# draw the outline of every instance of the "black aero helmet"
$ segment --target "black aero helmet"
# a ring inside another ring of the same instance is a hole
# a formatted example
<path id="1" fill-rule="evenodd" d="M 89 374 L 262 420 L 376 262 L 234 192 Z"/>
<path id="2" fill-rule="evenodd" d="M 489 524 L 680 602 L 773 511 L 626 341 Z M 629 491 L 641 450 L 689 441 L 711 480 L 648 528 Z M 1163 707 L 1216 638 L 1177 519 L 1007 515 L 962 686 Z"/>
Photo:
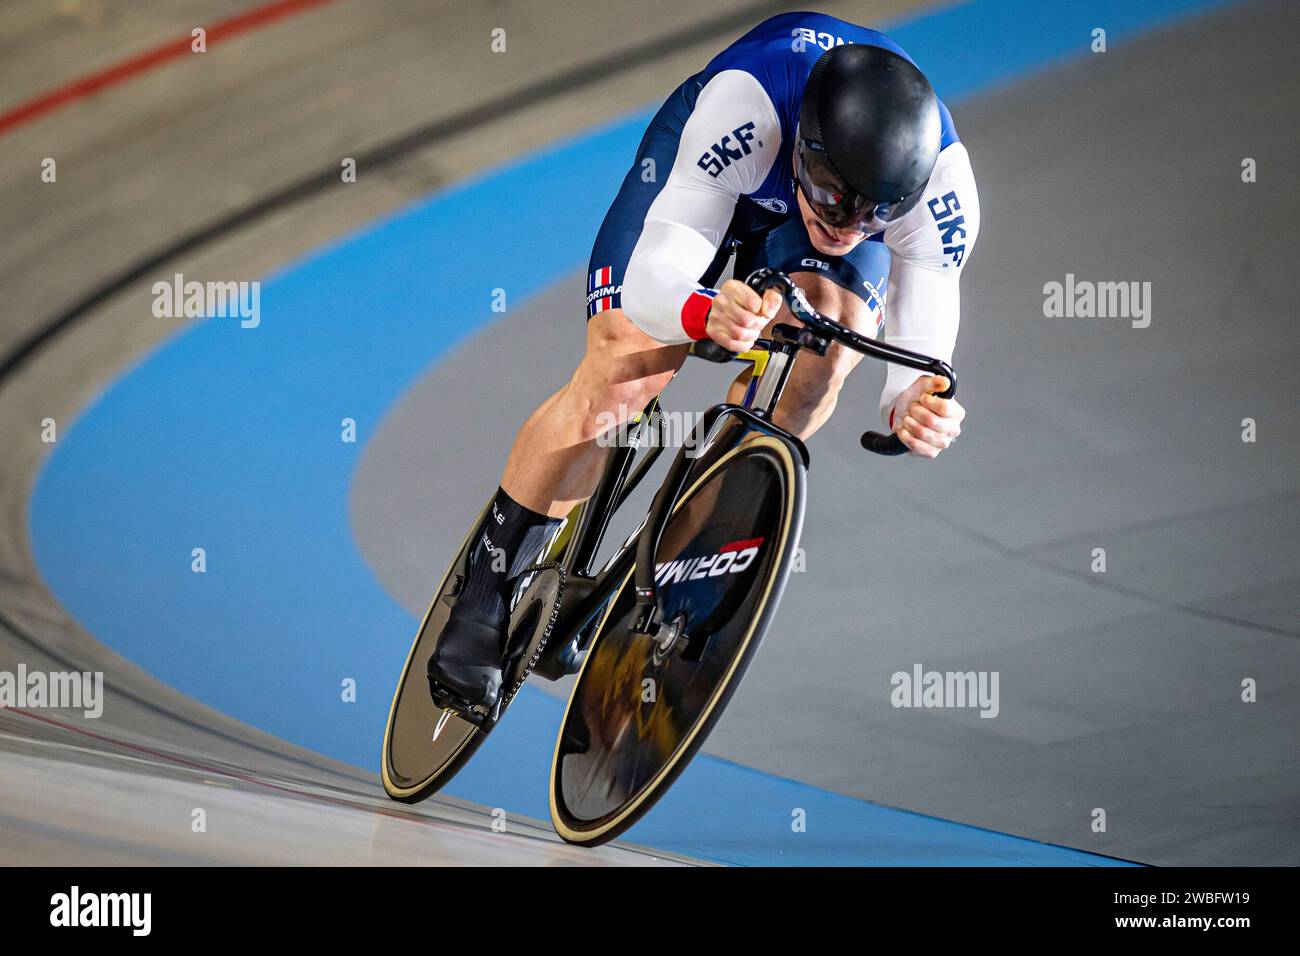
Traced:
<path id="1" fill-rule="evenodd" d="M 867 45 L 845 45 L 832 48 L 817 60 L 807 80 L 801 104 L 796 169 L 800 183 L 818 215 L 829 210 L 833 224 L 874 223 L 880 227 L 913 206 L 930 177 L 939 154 L 942 132 L 938 101 L 927 79 L 913 63 L 888 49 Z"/>

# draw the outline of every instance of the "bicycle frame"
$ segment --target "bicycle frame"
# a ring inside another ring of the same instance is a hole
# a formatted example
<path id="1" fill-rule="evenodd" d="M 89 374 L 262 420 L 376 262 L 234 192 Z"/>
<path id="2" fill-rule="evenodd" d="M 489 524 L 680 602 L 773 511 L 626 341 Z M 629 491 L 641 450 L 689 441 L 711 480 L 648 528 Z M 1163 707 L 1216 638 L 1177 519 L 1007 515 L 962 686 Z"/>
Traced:
<path id="1" fill-rule="evenodd" d="M 740 404 L 723 402 L 708 409 L 675 457 L 641 524 L 631 532 L 599 571 L 595 570 L 598 552 L 613 518 L 661 455 L 665 441 L 659 440 L 636 461 L 647 429 L 662 427 L 657 397 L 634 419 L 629 439 L 610 448 L 594 494 L 571 512 L 535 562 L 515 583 L 508 647 L 502 669 L 511 686 L 491 712 L 469 705 L 469 711 L 434 685 L 422 689 L 423 675 L 410 669 L 428 660 L 428 639 L 437 640 L 450 612 L 463 581 L 471 535 L 467 536 L 425 615 L 402 672 L 385 731 L 383 773 L 385 789 L 394 799 L 414 801 L 429 795 L 470 757 L 530 673 L 553 680 L 578 671 L 628 584 L 634 586 L 629 618 L 617 623 L 651 635 L 660 634 L 654 561 L 670 517 L 686 505 L 681 496 L 727 468 L 731 460 L 750 454 L 779 457 L 784 480 L 794 482 L 781 531 L 781 565 L 773 564 L 769 592 L 778 595 L 789 569 L 790 543 L 797 542 L 803 507 L 803 472 L 810 460 L 805 444 L 774 422 L 774 414 L 799 351 L 807 348 L 824 355 L 832 342 L 911 367 L 955 378 L 947 364 L 870 340 L 815 312 L 789 278 L 763 269 L 748 280 L 759 291 L 777 287 L 802 327 L 780 322 L 748 352 L 736 356 L 708 341 L 694 343 L 691 354 L 716 362 L 738 360 L 750 363 L 752 374 Z M 897 436 L 863 437 L 864 447 L 888 455 Z M 668 628 L 666 649 L 683 633 L 680 614 Z M 429 750 L 429 719 L 435 724 Z M 456 730 L 439 742 L 447 726 Z M 744 447 L 756 439 L 762 448 Z"/>
<path id="2" fill-rule="evenodd" d="M 817 312 L 788 275 L 763 268 L 750 276 L 746 283 L 760 293 L 776 287 L 801 326 L 777 323 L 770 339 L 759 339 L 752 350 L 736 355 L 707 340 L 694 343 L 691 353 L 714 362 L 743 361 L 751 364 L 752 375 L 741 405 L 722 403 L 712 406 L 695 426 L 690 441 L 680 449 L 645 518 L 595 576 L 590 568 L 614 514 L 648 472 L 664 449 L 659 442 L 632 471 L 632 457 L 647 426 L 657 426 L 658 397 L 645 407 L 627 444 L 613 447 L 594 494 L 571 514 L 572 533 L 565 539 L 563 531 L 550 551 L 564 547 L 560 563 L 568 578 L 562 608 L 542 659 L 534 672 L 556 680 L 581 661 L 583 633 L 635 559 L 636 630 L 652 635 L 657 631 L 654 559 L 673 504 L 682 491 L 698 457 L 686 455 L 691 447 L 703 452 L 715 442 L 728 418 L 744 424 L 746 435 L 755 431 L 779 437 L 797 449 L 805 469 L 810 462 L 805 443 L 772 420 L 799 351 L 806 349 L 823 356 L 833 341 L 869 356 L 948 378 L 950 385 L 939 397 L 955 395 L 956 376 L 948 363 L 869 338 Z M 884 455 L 897 455 L 906 451 L 897 437 L 868 431 L 862 435 L 863 448 Z M 565 661 L 556 648 L 572 649 L 574 658 Z"/>
<path id="3" fill-rule="evenodd" d="M 612 519 L 664 451 L 663 443 L 655 443 L 633 469 L 633 458 L 647 429 L 659 426 L 659 398 L 653 399 L 634 421 L 626 443 L 611 447 L 595 492 L 568 517 L 566 525 L 539 564 L 555 561 L 564 570 L 566 579 L 560 614 L 533 673 L 554 681 L 574 671 L 581 663 L 583 631 L 605 604 L 639 552 L 633 545 L 647 526 L 655 531 L 656 540 L 661 530 L 655 516 L 660 507 L 670 504 L 688 475 L 692 461 L 685 452 L 692 447 L 702 449 L 721 418 L 726 414 L 744 415 L 755 427 L 784 435 L 798 446 L 806 464 L 807 454 L 800 441 L 750 410 L 755 389 L 750 387 L 745 406 L 718 404 L 705 412 L 675 460 L 646 517 L 597 573 L 592 566 Z M 757 370 L 768 368 L 769 352 L 760 347 L 738 358 L 751 362 Z M 664 494 L 670 485 L 674 494 Z"/>

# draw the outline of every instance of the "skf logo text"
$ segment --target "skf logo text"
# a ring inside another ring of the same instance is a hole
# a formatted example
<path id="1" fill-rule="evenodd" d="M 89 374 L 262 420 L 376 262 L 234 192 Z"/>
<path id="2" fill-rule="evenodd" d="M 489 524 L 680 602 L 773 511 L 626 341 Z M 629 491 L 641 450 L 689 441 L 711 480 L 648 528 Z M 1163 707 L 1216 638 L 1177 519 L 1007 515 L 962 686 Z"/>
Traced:
<path id="1" fill-rule="evenodd" d="M 751 154 L 752 150 L 750 143 L 754 138 L 755 123 L 747 122 L 721 138 L 719 142 L 712 144 L 710 151 L 705 153 L 699 158 L 697 165 L 708 173 L 710 177 L 717 178 L 723 169 Z M 733 136 L 735 143 L 733 147 Z"/>

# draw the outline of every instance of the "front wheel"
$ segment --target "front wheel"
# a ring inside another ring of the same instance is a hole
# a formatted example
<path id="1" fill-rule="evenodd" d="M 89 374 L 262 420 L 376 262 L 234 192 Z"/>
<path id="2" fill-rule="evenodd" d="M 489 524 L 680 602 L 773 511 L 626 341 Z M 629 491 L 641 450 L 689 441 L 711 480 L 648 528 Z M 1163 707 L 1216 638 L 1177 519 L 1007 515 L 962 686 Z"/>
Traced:
<path id="1" fill-rule="evenodd" d="M 627 573 L 607 611 L 570 696 L 553 757 L 550 803 L 553 824 L 563 840 L 595 846 L 614 838 L 640 819 L 668 789 L 706 739 L 753 657 L 778 605 L 801 529 L 804 502 L 803 465 L 788 440 L 757 432 L 709 464 L 674 504 L 655 558 L 661 625 L 654 637 L 635 632 L 634 570 Z"/>

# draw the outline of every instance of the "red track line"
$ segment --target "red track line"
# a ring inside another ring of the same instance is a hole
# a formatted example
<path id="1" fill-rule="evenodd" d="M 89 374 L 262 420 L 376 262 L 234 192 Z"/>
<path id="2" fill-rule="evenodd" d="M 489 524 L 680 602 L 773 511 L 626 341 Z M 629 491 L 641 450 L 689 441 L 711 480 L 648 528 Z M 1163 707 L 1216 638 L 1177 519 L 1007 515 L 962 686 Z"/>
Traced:
<path id="1" fill-rule="evenodd" d="M 76 100 L 83 99 L 172 60 L 190 54 L 192 38 L 188 35 L 163 44 L 97 72 L 79 78 L 27 101 L 0 115 L 0 136 L 12 129 Z M 217 23 L 206 30 L 208 47 L 261 27 L 288 16 L 328 3 L 333 0 L 276 0 Z"/>

